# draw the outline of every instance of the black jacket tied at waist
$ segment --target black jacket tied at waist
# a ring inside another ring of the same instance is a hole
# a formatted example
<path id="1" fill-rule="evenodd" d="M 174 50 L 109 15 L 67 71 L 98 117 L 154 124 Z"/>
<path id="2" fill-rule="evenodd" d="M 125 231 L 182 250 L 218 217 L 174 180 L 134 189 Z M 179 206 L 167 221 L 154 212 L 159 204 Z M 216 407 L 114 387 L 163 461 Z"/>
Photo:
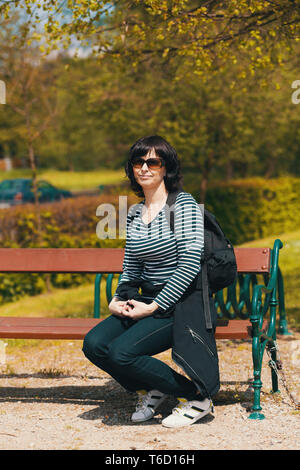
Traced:
<path id="1" fill-rule="evenodd" d="M 150 281 L 144 280 L 137 279 L 133 280 L 124 282 L 119 285 L 115 294 L 121 299 L 124 300 L 134 299 L 148 304 L 155 298 L 165 285 L 165 283 L 157 285 L 152 284 Z M 165 318 L 170 317 L 173 315 L 176 305 L 174 305 L 169 308 L 165 310 L 161 309 L 160 307 L 153 312 L 152 316 L 158 318 Z"/>
<path id="2" fill-rule="evenodd" d="M 212 328 L 208 329 L 205 320 L 201 275 L 198 275 L 191 284 L 178 302 L 166 310 L 158 309 L 152 313 L 153 317 L 162 318 L 174 316 L 172 350 L 172 358 L 175 363 L 180 366 L 196 385 L 202 396 L 206 396 L 210 397 L 216 394 L 220 387 L 219 376 L 218 357 L 214 333 L 216 326 L 217 317 L 215 305 L 212 295 L 209 296 L 209 301 L 212 318 Z M 161 291 L 165 284 L 155 285 L 148 281 L 137 279 L 121 283 L 116 290 L 117 297 L 123 300 L 133 299 L 147 303 L 151 303 L 157 294 Z"/>

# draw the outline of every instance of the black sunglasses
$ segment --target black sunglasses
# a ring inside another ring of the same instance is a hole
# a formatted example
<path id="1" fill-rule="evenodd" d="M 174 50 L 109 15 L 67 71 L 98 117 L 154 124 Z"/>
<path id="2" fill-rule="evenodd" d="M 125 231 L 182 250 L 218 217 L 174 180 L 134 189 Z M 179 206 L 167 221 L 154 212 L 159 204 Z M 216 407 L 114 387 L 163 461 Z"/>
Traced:
<path id="1" fill-rule="evenodd" d="M 158 158 L 150 158 L 146 160 L 142 158 L 136 158 L 131 162 L 134 169 L 141 169 L 145 162 L 147 165 L 148 169 L 158 169 L 164 166 L 164 162 L 162 159 Z"/>

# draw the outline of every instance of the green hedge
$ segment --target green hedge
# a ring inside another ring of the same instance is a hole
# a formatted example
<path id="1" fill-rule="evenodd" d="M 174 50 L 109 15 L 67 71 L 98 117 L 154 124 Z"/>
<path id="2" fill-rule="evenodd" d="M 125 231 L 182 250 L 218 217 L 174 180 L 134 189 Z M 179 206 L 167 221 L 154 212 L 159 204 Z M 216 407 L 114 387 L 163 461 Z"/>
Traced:
<path id="1" fill-rule="evenodd" d="M 95 196 L 86 196 L 76 197 L 59 202 L 40 205 L 42 231 L 48 242 L 52 247 L 56 247 L 56 239 L 58 235 L 64 234 L 76 236 L 83 233 L 96 234 L 96 226 L 100 219 L 96 214 L 97 207 L 101 204 L 113 204 L 118 219 L 119 199 L 119 194 L 123 196 L 127 193 L 121 192 L 116 194 Z M 28 204 L 0 210 L 0 246 L 5 246 L 13 242 L 22 247 L 27 247 L 35 245 L 37 241 L 37 233 L 36 212 L 34 204 Z M 128 197 L 128 207 L 138 201 L 137 197 L 133 194 Z"/>
<path id="2" fill-rule="evenodd" d="M 214 214 L 221 225 L 224 231 L 233 244 L 238 244 L 272 235 L 295 230 L 300 226 L 300 179 L 291 177 L 282 177 L 274 179 L 253 178 L 249 179 L 226 182 L 214 185 L 208 189 L 205 207 Z M 194 196 L 199 202 L 199 193 L 194 191 Z"/>
<path id="3" fill-rule="evenodd" d="M 122 247 L 126 244 L 124 239 L 99 239 L 96 234 L 96 225 L 100 219 L 95 214 L 97 206 L 103 202 L 108 202 L 107 198 L 92 197 L 94 198 L 84 197 L 64 201 L 60 203 L 41 205 L 41 224 L 42 228 L 41 241 L 38 240 L 37 223 L 37 216 L 33 205 L 27 205 L 1 211 L 0 218 L 0 247 L 17 248 L 41 247 L 46 248 L 73 248 Z M 96 276 L 92 274 L 66 273 L 39 274 L 35 273 L 0 273 L 0 303 L 15 301 L 26 295 L 36 295 L 51 289 L 51 286 L 62 288 L 73 287 L 88 282 L 93 282 Z M 115 202 L 112 198 L 110 203 L 115 203 L 117 208 L 117 196 Z M 134 203 L 129 200 L 129 204 Z"/>

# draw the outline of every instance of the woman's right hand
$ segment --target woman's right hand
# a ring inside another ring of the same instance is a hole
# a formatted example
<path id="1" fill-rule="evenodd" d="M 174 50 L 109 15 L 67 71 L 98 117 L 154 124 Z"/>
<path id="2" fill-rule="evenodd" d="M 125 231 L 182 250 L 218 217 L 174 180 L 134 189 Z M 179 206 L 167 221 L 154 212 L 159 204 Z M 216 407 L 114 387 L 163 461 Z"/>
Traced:
<path id="1" fill-rule="evenodd" d="M 123 312 L 123 308 L 125 308 L 127 301 L 119 300 L 117 298 L 113 297 L 108 307 L 110 312 L 114 315 L 122 317 L 125 317 L 122 312 Z"/>

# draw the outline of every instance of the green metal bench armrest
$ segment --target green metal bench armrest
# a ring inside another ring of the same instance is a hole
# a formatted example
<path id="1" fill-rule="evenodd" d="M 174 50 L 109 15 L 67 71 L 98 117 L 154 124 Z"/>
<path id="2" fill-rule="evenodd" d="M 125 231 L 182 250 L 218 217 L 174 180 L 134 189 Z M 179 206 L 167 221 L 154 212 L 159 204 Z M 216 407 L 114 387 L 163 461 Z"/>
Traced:
<path id="1" fill-rule="evenodd" d="M 254 286 L 252 301 L 252 309 L 250 317 L 251 321 L 256 323 L 260 321 L 262 325 L 263 316 L 262 303 L 262 293 L 270 294 L 269 304 L 275 301 L 274 294 L 276 295 L 276 289 L 278 281 L 278 272 L 279 268 L 278 266 L 279 254 L 279 250 L 283 247 L 282 240 L 276 239 L 272 250 L 271 263 L 270 275 L 269 280 L 267 285 L 258 285 Z"/>
<path id="2" fill-rule="evenodd" d="M 250 320 L 252 324 L 252 347 L 253 369 L 254 379 L 253 383 L 254 395 L 254 399 L 250 419 L 263 419 L 264 415 L 260 413 L 261 409 L 260 402 L 260 391 L 262 386 L 261 377 L 261 372 L 264 352 L 267 345 L 273 348 L 276 348 L 276 307 L 278 303 L 277 296 L 277 289 L 279 266 L 278 268 L 279 251 L 283 245 L 280 239 L 276 239 L 272 250 L 270 276 L 267 285 L 256 285 L 254 288 L 252 302 L 252 311 L 250 316 Z M 265 311 L 262 302 L 262 296 L 264 293 L 268 299 L 268 305 L 270 313 L 269 318 L 268 331 L 264 332 L 262 329 Z M 274 392 L 278 390 L 278 385 L 277 380 L 272 371 L 272 383 Z"/>
<path id="3" fill-rule="evenodd" d="M 279 314 L 279 323 L 278 330 L 279 334 L 286 335 L 292 335 L 292 334 L 288 329 L 288 325 L 286 317 L 285 305 L 284 292 L 284 282 L 282 274 L 280 269 L 278 266 L 278 292 Z"/>
<path id="4" fill-rule="evenodd" d="M 279 266 L 278 259 L 279 261 L 279 250 L 283 247 L 283 243 L 278 239 L 276 239 L 272 250 L 271 263 L 270 276 L 269 281 L 267 286 L 263 286 L 263 289 L 265 293 L 271 293 L 271 292 L 276 286 L 278 274 Z"/>

